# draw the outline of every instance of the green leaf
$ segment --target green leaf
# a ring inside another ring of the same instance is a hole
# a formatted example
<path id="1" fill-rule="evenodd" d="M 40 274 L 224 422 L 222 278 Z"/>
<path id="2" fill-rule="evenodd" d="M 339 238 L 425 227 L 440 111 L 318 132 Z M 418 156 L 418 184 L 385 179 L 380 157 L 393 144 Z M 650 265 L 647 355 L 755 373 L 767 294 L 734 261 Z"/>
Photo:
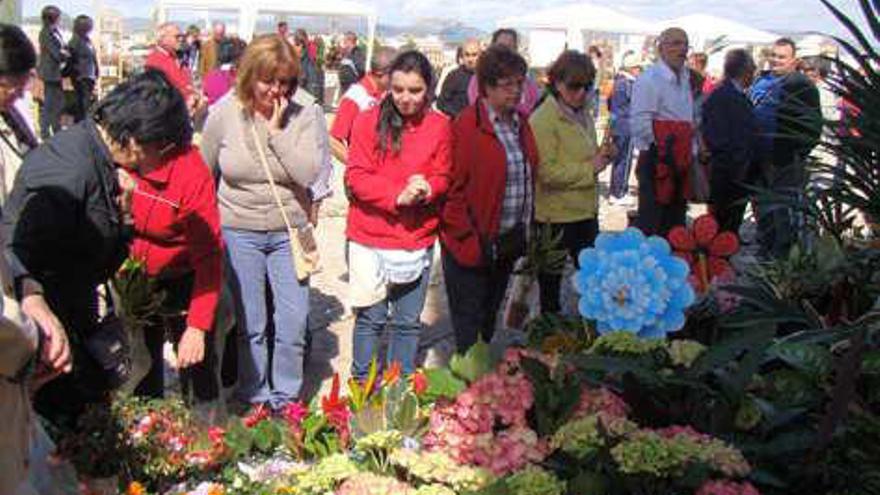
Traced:
<path id="1" fill-rule="evenodd" d="M 880 375 L 880 351 L 874 350 L 876 351 L 869 351 L 864 354 L 862 365 L 862 373 L 869 375 Z"/>
<path id="2" fill-rule="evenodd" d="M 423 396 L 425 400 L 430 403 L 435 401 L 440 397 L 445 397 L 453 400 L 459 394 L 466 389 L 467 385 L 465 382 L 455 376 L 449 368 L 436 368 L 425 370 L 428 386 Z"/>
<path id="3" fill-rule="evenodd" d="M 775 333 L 775 327 L 771 325 L 760 325 L 737 331 L 708 348 L 696 361 L 689 371 L 685 374 L 694 378 L 722 367 L 736 359 L 746 351 L 751 350 L 761 352 L 769 346 Z"/>
<path id="4" fill-rule="evenodd" d="M 412 393 L 408 391 L 401 399 L 392 428 L 393 427 L 408 436 L 412 436 L 420 429 L 421 423 L 418 417 L 418 398 Z"/>
<path id="5" fill-rule="evenodd" d="M 266 420 L 258 423 L 253 429 L 253 437 L 254 447 L 261 452 L 268 454 L 275 450 L 276 447 L 281 444 L 283 433 L 278 422 L 271 420 Z"/>
<path id="6" fill-rule="evenodd" d="M 831 352 L 828 348 L 817 345 L 787 342 L 774 345 L 769 352 L 770 355 L 781 360 L 790 366 L 798 370 L 806 373 L 817 379 L 828 376 L 831 372 L 832 368 L 832 357 Z"/>
<path id="7" fill-rule="evenodd" d="M 252 435 L 242 423 L 239 418 L 233 418 L 230 422 L 225 433 L 224 438 L 225 442 L 230 450 L 232 458 L 237 458 L 246 455 L 251 449 L 253 442 Z"/>
<path id="8" fill-rule="evenodd" d="M 385 416 L 381 405 L 367 404 L 353 415 L 352 422 L 353 429 L 361 435 L 366 435 L 386 429 Z"/>
<path id="9" fill-rule="evenodd" d="M 488 373 L 492 370 L 493 365 L 490 353 L 490 348 L 488 344 L 482 341 L 478 341 L 462 356 L 457 354 L 452 357 L 450 361 L 449 367 L 454 374 L 469 383 L 475 382 L 478 378 Z"/>

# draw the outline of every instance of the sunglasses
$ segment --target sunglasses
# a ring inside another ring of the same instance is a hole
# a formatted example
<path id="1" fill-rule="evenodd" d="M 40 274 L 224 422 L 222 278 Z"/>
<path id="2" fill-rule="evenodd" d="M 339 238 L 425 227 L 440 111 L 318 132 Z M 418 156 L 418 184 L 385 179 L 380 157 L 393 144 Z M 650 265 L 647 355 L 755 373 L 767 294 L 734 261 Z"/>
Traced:
<path id="1" fill-rule="evenodd" d="M 570 81 L 565 83 L 566 88 L 570 91 L 577 91 L 581 89 L 588 91 L 593 87 L 593 81 L 586 82 Z"/>

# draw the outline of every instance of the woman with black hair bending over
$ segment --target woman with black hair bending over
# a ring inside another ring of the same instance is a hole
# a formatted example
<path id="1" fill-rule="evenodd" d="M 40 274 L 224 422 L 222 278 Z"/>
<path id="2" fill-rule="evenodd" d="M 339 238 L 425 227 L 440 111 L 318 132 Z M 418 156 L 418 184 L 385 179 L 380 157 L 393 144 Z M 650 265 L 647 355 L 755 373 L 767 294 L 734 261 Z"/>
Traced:
<path id="1" fill-rule="evenodd" d="M 351 197 L 347 226 L 349 249 L 351 304 L 357 314 L 354 329 L 352 377 L 363 381 L 379 347 L 379 336 L 387 324 L 390 334 L 387 358 L 378 360 L 387 364 L 399 362 L 405 374 L 413 373 L 421 328 L 420 317 L 425 301 L 432 257 L 432 247 L 437 237 L 439 224 L 438 203 L 448 189 L 451 160 L 451 136 L 449 123 L 446 117 L 430 108 L 434 82 L 430 62 L 420 52 L 408 51 L 399 55 L 390 66 L 390 91 L 379 105 L 357 117 L 353 126 L 349 159 L 344 180 Z"/>

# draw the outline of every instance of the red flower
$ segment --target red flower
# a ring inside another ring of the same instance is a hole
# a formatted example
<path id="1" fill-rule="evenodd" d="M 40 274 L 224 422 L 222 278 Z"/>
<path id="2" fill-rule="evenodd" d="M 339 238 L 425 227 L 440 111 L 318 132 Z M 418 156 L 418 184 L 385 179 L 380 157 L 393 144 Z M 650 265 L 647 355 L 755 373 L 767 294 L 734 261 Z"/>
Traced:
<path id="1" fill-rule="evenodd" d="M 420 370 L 414 373 L 411 378 L 412 382 L 413 391 L 418 397 L 426 392 L 429 385 L 427 375 Z"/>
<path id="2" fill-rule="evenodd" d="M 400 361 L 393 361 L 390 365 L 383 373 L 383 383 L 387 386 L 395 384 L 400 378 L 402 371 L 402 367 Z"/>
<path id="3" fill-rule="evenodd" d="M 224 440 L 225 431 L 222 427 L 216 426 L 211 426 L 208 431 L 208 436 L 212 444 L 222 444 Z"/>
<path id="4" fill-rule="evenodd" d="M 349 422 L 351 414 L 346 399 L 340 397 L 340 380 L 337 372 L 334 376 L 330 394 L 321 398 L 321 407 L 327 421 L 337 432 L 343 445 L 347 445 L 350 434 L 350 429 Z"/>
<path id="5" fill-rule="evenodd" d="M 243 423 L 246 427 L 251 428 L 260 422 L 264 420 L 269 418 L 270 414 L 270 409 L 263 404 L 261 404 L 253 408 L 252 408 L 248 415 L 242 418 Z"/>
<path id="6" fill-rule="evenodd" d="M 308 407 L 301 402 L 291 402 L 286 405 L 284 411 L 284 417 L 291 429 L 299 429 L 303 420 L 309 415 Z"/>
<path id="7" fill-rule="evenodd" d="M 676 254 L 690 264 L 691 274 L 689 280 L 697 293 L 705 293 L 713 281 L 718 277 L 732 276 L 734 270 L 727 259 L 739 250 L 739 242 L 736 234 L 729 232 L 719 232 L 719 227 L 717 222 L 711 214 L 704 214 L 695 220 L 690 229 L 683 226 L 677 226 L 670 230 L 667 236 L 669 243 Z"/>

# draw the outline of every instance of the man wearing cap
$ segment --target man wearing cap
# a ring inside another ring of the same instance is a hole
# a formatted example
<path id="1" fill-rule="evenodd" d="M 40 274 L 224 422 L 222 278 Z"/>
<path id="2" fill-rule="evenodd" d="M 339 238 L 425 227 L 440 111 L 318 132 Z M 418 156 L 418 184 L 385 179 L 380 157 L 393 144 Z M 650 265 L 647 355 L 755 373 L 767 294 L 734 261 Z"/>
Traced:
<path id="1" fill-rule="evenodd" d="M 649 67 L 636 81 L 633 88 L 630 123 L 634 146 L 639 152 L 637 171 L 639 183 L 638 226 L 646 235 L 665 235 L 673 226 L 685 224 L 687 209 L 687 200 L 691 195 L 691 186 L 689 178 L 690 167 L 693 161 L 695 136 L 695 108 L 689 70 L 685 66 L 688 50 L 688 36 L 681 28 L 669 28 L 662 32 L 658 41 L 659 61 Z"/>
<path id="2" fill-rule="evenodd" d="M 624 55 L 620 70 L 615 77 L 611 96 L 608 101 L 609 111 L 611 116 L 610 124 L 613 141 L 618 152 L 613 161 L 610 188 L 610 204 L 626 204 L 628 189 L 628 184 L 633 158 L 633 143 L 630 130 L 630 115 L 632 94 L 635 81 L 641 72 L 641 60 L 636 54 L 629 52 Z"/>

